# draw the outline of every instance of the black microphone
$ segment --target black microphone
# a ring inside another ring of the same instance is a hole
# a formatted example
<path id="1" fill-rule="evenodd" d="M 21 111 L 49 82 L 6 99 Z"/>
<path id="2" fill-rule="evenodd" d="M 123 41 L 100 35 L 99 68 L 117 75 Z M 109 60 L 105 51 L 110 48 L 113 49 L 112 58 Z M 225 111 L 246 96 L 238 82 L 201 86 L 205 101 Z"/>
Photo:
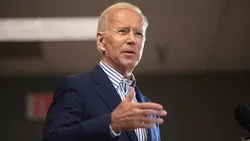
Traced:
<path id="1" fill-rule="evenodd" d="M 249 133 L 250 131 L 250 111 L 249 107 L 245 104 L 243 105 L 238 106 L 235 110 L 235 118 L 244 129 L 246 129 Z"/>
<path id="2" fill-rule="evenodd" d="M 249 132 L 250 132 L 250 108 L 245 104 L 243 105 L 241 105 L 236 108 L 234 114 L 235 118 L 241 126 Z M 249 136 L 245 138 L 242 138 L 242 140 L 249 140 L 250 138 L 250 136 Z"/>

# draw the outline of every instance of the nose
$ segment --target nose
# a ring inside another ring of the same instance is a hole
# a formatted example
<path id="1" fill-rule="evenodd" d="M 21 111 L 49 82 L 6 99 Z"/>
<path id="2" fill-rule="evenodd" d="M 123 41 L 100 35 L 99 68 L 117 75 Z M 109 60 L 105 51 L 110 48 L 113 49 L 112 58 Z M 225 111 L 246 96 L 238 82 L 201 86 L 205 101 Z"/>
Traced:
<path id="1" fill-rule="evenodd" d="M 128 35 L 128 37 L 127 44 L 131 45 L 135 45 L 136 43 L 136 37 L 134 32 L 132 30 Z"/>

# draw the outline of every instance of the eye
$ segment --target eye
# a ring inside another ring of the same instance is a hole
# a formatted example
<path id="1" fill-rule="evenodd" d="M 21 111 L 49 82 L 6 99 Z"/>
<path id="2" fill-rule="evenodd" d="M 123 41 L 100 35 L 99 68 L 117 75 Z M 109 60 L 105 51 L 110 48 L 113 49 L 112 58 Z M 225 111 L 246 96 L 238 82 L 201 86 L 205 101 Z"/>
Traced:
<path id="1" fill-rule="evenodd" d="M 142 32 L 139 32 L 139 31 L 135 33 L 137 35 L 143 37 L 143 36 Z"/>
<path id="2" fill-rule="evenodd" d="M 125 34 L 129 32 L 129 30 L 127 29 L 120 29 L 118 32 L 121 34 Z"/>

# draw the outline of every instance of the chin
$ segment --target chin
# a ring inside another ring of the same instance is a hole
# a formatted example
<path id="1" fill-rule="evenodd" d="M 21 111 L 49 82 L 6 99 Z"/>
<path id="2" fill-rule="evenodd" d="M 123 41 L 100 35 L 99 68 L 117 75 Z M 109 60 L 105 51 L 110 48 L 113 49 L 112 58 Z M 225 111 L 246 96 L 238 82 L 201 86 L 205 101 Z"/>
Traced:
<path id="1" fill-rule="evenodd" d="M 137 64 L 137 63 L 133 61 L 134 62 L 128 62 L 124 63 L 126 67 L 126 68 L 131 69 L 135 68 Z"/>
<path id="2" fill-rule="evenodd" d="M 131 69 L 135 68 L 138 63 L 139 62 L 137 58 L 133 57 L 134 58 L 124 58 L 120 59 L 120 63 L 127 69 L 131 70 Z"/>

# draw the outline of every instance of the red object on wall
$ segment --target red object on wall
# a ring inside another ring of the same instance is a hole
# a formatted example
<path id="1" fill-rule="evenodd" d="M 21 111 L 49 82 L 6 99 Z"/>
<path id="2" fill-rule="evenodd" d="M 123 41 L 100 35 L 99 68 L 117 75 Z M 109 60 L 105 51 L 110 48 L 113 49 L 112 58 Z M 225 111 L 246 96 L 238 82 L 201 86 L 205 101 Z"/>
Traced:
<path id="1" fill-rule="evenodd" d="M 32 120 L 37 119 L 44 119 L 48 110 L 50 103 L 51 105 L 52 99 L 52 94 L 50 93 L 32 93 L 34 94 L 29 94 L 27 97 L 26 104 L 27 102 L 27 110 L 26 114 L 27 118 Z"/>

